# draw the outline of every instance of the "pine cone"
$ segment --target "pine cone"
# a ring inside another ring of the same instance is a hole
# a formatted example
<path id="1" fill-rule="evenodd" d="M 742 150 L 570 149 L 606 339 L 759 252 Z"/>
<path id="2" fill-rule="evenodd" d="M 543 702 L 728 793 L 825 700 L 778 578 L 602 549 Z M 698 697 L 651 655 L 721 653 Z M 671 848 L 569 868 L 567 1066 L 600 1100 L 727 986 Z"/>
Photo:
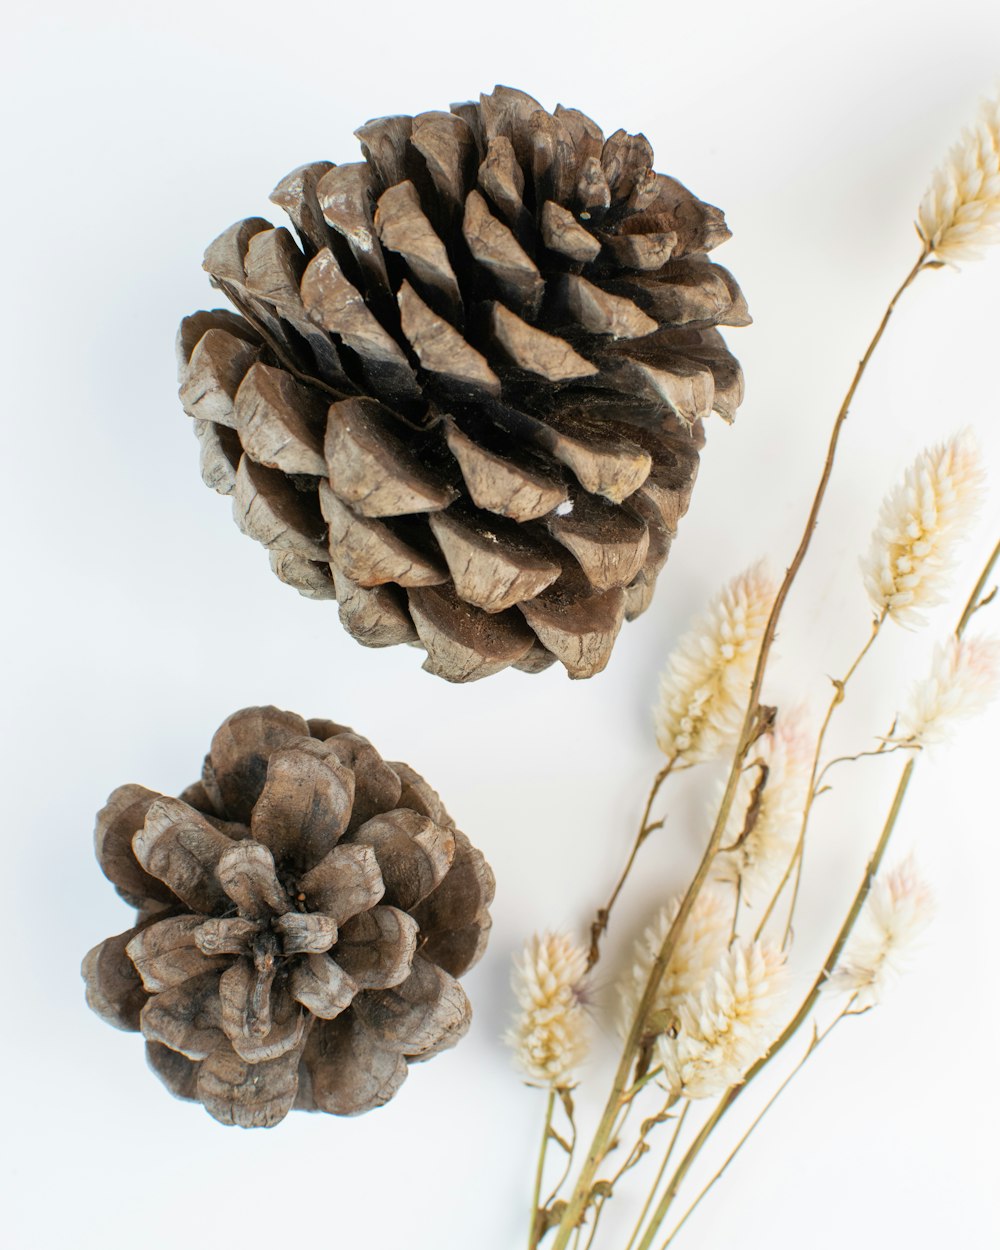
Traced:
<path id="1" fill-rule="evenodd" d="M 337 598 L 344 627 L 365 646 L 416 643 L 428 652 L 424 667 L 454 682 L 484 677 L 510 665 L 535 673 L 558 659 L 572 677 L 588 677 L 605 667 L 622 623 L 644 611 L 693 487 L 705 417 L 714 411 L 731 420 L 742 397 L 742 374 L 715 326 L 748 324 L 746 304 L 733 277 L 704 254 L 730 236 L 721 212 L 653 168 L 647 139 L 620 130 L 609 138 L 583 113 L 558 106 L 553 115 L 520 91 L 499 87 L 491 95 L 444 112 L 372 120 L 358 130 L 364 162 L 302 166 L 281 181 L 270 198 L 289 214 L 299 237 L 258 217 L 235 224 L 207 249 L 204 268 L 241 314 L 202 311 L 184 321 L 179 336 L 182 403 L 196 423 L 205 482 L 233 499 L 236 524 L 267 547 L 277 576 L 311 598 Z"/>
<path id="2" fill-rule="evenodd" d="M 214 736 L 201 780 L 175 799 L 129 784 L 116 790 L 96 819 L 96 851 L 103 871 L 138 914 L 133 928 L 96 946 L 82 961 L 89 1005 L 110 1024 L 145 1035 L 148 1062 L 175 1096 L 198 1101 L 221 1123 L 271 1127 L 294 1108 L 351 1116 L 383 1104 L 398 1091 L 410 1064 L 456 1044 L 470 1026 L 471 1008 L 457 978 L 479 959 L 488 938 L 494 879 L 480 852 L 456 828 L 436 793 L 407 764 L 387 764 L 367 740 L 330 721 L 310 720 L 270 707 L 245 709 L 228 718 Z"/>

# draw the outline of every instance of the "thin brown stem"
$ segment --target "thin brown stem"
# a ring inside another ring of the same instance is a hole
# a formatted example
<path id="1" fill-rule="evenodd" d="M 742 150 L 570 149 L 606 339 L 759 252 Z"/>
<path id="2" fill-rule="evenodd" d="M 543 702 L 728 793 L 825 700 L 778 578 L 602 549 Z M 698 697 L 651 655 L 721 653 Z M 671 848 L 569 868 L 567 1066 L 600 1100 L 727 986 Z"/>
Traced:
<path id="1" fill-rule="evenodd" d="M 855 762 L 861 759 L 887 756 L 902 750 L 921 750 L 920 746 L 917 742 L 905 741 L 892 742 L 891 737 L 887 737 L 877 749 L 858 752 L 854 754 L 835 757 L 826 763 L 817 778 L 817 784 L 816 797 L 822 792 L 821 784 L 826 775 L 834 766 L 847 762 Z"/>
<path id="2" fill-rule="evenodd" d="M 645 1202 L 640 1212 L 625 1250 L 631 1250 L 634 1245 L 668 1167 L 688 1112 L 691 1106 L 691 1102 L 686 1100 L 675 1122 L 674 1129 L 668 1142 L 667 1148 Z"/>
<path id="3" fill-rule="evenodd" d="M 991 601 L 997 593 L 995 588 L 988 596 L 982 595 L 986 584 L 1000 556 L 1000 541 L 998 541 L 986 563 L 978 580 L 966 604 L 955 631 L 957 636 L 961 637 L 968 625 L 974 613 Z"/>
<path id="4" fill-rule="evenodd" d="M 658 1116 L 646 1120 L 635 1143 L 622 1163 L 607 1184 L 607 1189 L 595 1202 L 590 1234 L 584 1246 L 584 1250 L 589 1250 L 594 1242 L 602 1214 L 618 1183 L 627 1172 L 637 1165 L 649 1148 L 647 1138 L 656 1126 L 668 1118 L 667 1113 L 674 1100 L 668 1099 Z M 629 1098 L 613 1136 L 615 1140 L 620 1140 L 632 1104 L 633 1092 Z"/>
<path id="5" fill-rule="evenodd" d="M 575 1186 L 562 1217 L 552 1250 L 565 1250 L 590 1200 L 593 1182 L 606 1150 L 622 1092 L 626 1087 L 635 1056 L 639 1052 L 660 982 L 669 964 L 681 932 L 707 880 L 731 812 L 746 757 L 758 733 L 763 683 L 781 612 L 811 544 L 830 482 L 841 433 L 859 384 L 891 318 L 898 300 L 927 264 L 929 253 L 925 246 L 915 264 L 889 301 L 881 320 L 859 364 L 833 424 L 822 472 L 798 547 L 780 585 L 763 632 L 739 740 L 712 833 L 700 863 L 653 964 L 622 1053 L 609 1096 Z"/>
<path id="6" fill-rule="evenodd" d="M 594 1243 L 603 1211 L 608 1199 L 602 1197 L 595 1205 L 591 1228 L 586 1242 L 584 1243 L 583 1250 L 590 1250 Z"/>
<path id="7" fill-rule="evenodd" d="M 543 1132 L 536 1167 L 531 1213 L 531 1219 L 529 1231 L 528 1250 L 535 1250 L 540 1241 L 543 1227 L 540 1208 L 540 1204 L 546 1157 L 556 1098 L 556 1089 L 551 1087 L 548 1094 Z"/>
<path id="8" fill-rule="evenodd" d="M 600 942 L 608 927 L 611 913 L 624 887 L 634 865 L 640 848 L 653 831 L 663 826 L 663 820 L 651 823 L 650 818 L 653 805 L 663 785 L 676 763 L 676 756 L 672 756 L 656 775 L 648 795 L 638 830 L 627 861 L 607 902 L 599 909 L 591 926 L 591 940 L 586 970 L 591 971 L 600 958 Z"/>
<path id="9" fill-rule="evenodd" d="M 873 620 L 869 638 L 841 680 L 834 682 L 835 692 L 830 702 L 818 736 L 812 766 L 809 786 L 793 860 L 795 864 L 795 876 L 782 945 L 787 946 L 790 938 L 800 890 L 804 862 L 805 844 L 809 821 L 818 786 L 817 778 L 826 736 L 836 710 L 844 701 L 848 685 L 877 639 L 887 615 L 884 611 Z"/>
<path id="10" fill-rule="evenodd" d="M 873 620 L 869 637 L 841 679 L 831 679 L 834 689 L 816 740 L 808 785 L 795 847 L 783 873 L 756 928 L 754 940 L 759 940 L 773 913 L 793 873 L 795 874 L 791 902 L 782 944 L 787 945 L 790 936 L 793 918 L 800 887 L 806 834 L 813 805 L 818 792 L 821 756 L 827 733 L 836 710 L 844 700 L 848 685 L 877 639 L 885 618 L 884 612 Z"/>
<path id="11" fill-rule="evenodd" d="M 729 945 L 732 946 L 737 937 L 739 913 L 742 900 L 743 881 L 741 874 L 736 883 L 734 908 L 730 931 Z"/>

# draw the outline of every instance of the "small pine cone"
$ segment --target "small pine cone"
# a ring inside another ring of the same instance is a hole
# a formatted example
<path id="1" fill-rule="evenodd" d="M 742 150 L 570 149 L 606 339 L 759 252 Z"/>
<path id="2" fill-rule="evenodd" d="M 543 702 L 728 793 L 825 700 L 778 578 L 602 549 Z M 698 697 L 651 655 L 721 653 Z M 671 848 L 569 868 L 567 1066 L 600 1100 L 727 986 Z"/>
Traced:
<path id="1" fill-rule="evenodd" d="M 117 788 L 97 818 L 95 841 L 100 867 L 138 914 L 134 927 L 97 945 L 82 961 L 89 1005 L 108 1023 L 144 1034 L 149 1064 L 176 1096 L 199 1101 L 221 1123 L 270 1128 L 293 1108 L 354 1115 L 386 1103 L 405 1080 L 408 1065 L 454 1045 L 468 1029 L 472 1009 L 457 979 L 482 955 L 488 935 L 494 878 L 482 855 L 455 826 L 435 792 L 406 764 L 384 762 L 370 742 L 342 726 L 269 708 L 248 708 L 229 717 L 215 734 L 201 780 L 174 799 L 132 784 Z"/>
<path id="2" fill-rule="evenodd" d="M 475 680 L 510 666 L 536 673 L 558 659 L 573 678 L 589 677 L 605 667 L 623 620 L 644 612 L 693 487 L 706 417 L 714 411 L 730 421 L 743 396 L 742 374 L 716 327 L 748 324 L 747 306 L 733 277 L 705 254 L 730 236 L 721 212 L 652 168 L 653 154 L 646 137 L 618 131 L 607 139 L 585 114 L 559 106 L 552 115 L 522 92 L 499 86 L 492 94 L 444 112 L 376 119 L 358 129 L 364 162 L 302 166 L 281 181 L 270 198 L 290 216 L 299 237 L 258 217 L 237 223 L 207 248 L 204 266 L 240 314 L 202 311 L 183 321 L 179 338 L 182 403 L 195 422 L 206 484 L 233 497 L 237 525 L 268 548 L 274 573 L 308 597 L 337 599 L 343 626 L 368 647 L 414 642 L 427 652 L 425 668 L 451 681 Z"/>

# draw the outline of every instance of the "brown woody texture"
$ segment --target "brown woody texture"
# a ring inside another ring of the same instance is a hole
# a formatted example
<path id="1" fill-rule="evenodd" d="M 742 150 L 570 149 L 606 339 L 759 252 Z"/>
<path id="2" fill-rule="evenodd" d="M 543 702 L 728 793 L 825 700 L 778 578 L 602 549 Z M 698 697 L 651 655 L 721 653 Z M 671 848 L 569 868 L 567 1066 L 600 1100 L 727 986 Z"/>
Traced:
<path id="1" fill-rule="evenodd" d="M 481 957 L 488 936 L 494 879 L 481 854 L 455 826 L 436 793 L 405 763 L 386 763 L 368 741 L 345 727 L 268 707 L 245 709 L 230 716 L 216 732 L 200 780 L 175 799 L 132 784 L 116 789 L 96 819 L 95 844 L 100 867 L 138 914 L 134 926 L 91 949 L 82 964 L 89 1004 L 107 1023 L 144 1034 L 149 1065 L 176 1096 L 199 1101 L 217 1121 L 246 1127 L 271 1127 L 293 1108 L 352 1116 L 383 1104 L 396 1094 L 411 1064 L 456 1044 L 470 1026 L 471 1007 L 457 979 Z"/>
<path id="2" fill-rule="evenodd" d="M 344 627 L 365 646 L 413 643 L 427 652 L 424 668 L 454 682 L 478 679 L 510 666 L 537 673 L 558 659 L 572 678 L 590 677 L 605 667 L 623 621 L 644 612 L 691 494 L 709 413 L 731 420 L 744 392 L 741 371 L 716 327 L 748 324 L 747 306 L 733 277 L 705 255 L 730 235 L 721 212 L 653 168 L 647 138 L 619 130 L 607 138 L 582 112 L 558 106 L 552 114 L 521 91 L 502 87 L 452 111 L 375 119 L 357 130 L 365 160 L 337 166 L 324 161 L 293 170 L 270 196 L 291 218 L 296 233 L 257 217 L 236 223 L 207 248 L 204 267 L 239 312 L 199 312 L 183 321 L 178 340 L 182 403 L 195 422 L 205 483 L 232 497 L 237 526 L 267 547 L 275 574 L 310 598 L 337 600 Z"/>

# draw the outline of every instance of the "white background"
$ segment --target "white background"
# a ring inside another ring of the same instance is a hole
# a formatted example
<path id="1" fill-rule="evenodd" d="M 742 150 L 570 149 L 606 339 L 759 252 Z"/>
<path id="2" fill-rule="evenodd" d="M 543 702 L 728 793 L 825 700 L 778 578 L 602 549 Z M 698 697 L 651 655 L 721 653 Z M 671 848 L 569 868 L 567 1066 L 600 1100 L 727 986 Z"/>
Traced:
<path id="1" fill-rule="evenodd" d="M 723 580 L 765 553 L 779 572 L 805 516 L 834 410 L 885 300 L 917 253 L 911 223 L 929 174 L 1000 69 L 1000 12 L 989 3 L 639 3 L 449 3 L 145 4 L 97 1 L 19 8 L 5 20 L 3 211 L 4 726 L 2 1237 L 15 1250 L 260 1244 L 508 1250 L 523 1246 L 542 1097 L 518 1083 L 502 1044 L 510 955 L 535 927 L 583 928 L 618 868 L 657 758 L 648 717 L 657 673 L 679 631 Z M 198 475 L 195 440 L 176 400 L 172 340 L 178 318 L 215 300 L 200 269 L 201 248 L 233 219 L 269 211 L 266 194 L 283 173 L 310 159 L 356 160 L 352 129 L 371 116 L 447 106 L 499 81 L 586 110 L 606 129 L 644 130 L 663 169 L 726 210 L 735 238 L 717 255 L 743 283 L 756 324 L 729 337 L 746 370 L 749 392 L 735 428 L 712 427 L 697 492 L 650 612 L 623 632 L 608 671 L 588 683 L 511 672 L 459 689 L 423 674 L 414 650 L 364 651 L 340 630 L 334 604 L 308 602 L 280 584 Z M 391 1105 L 356 1121 L 295 1114 L 271 1133 L 222 1129 L 196 1106 L 172 1101 L 144 1065 L 139 1037 L 110 1030 L 84 1008 L 78 961 L 92 944 L 130 921 L 91 857 L 91 819 L 109 790 L 129 780 L 173 793 L 194 778 L 213 729 L 231 710 L 260 701 L 347 722 L 425 774 L 496 868 L 498 893 L 490 952 L 466 983 L 477 1010 L 473 1033 L 457 1050 L 417 1069 Z M 915 845 L 938 896 L 938 919 L 918 966 L 884 1007 L 847 1027 L 788 1093 L 677 1243 L 683 1247 L 993 1246 L 1000 1230 L 995 1127 L 1000 1117 L 995 926 L 1000 837 L 995 803 L 998 715 L 971 724 L 957 747 L 921 762 L 899 833 L 900 850 Z M 857 567 L 882 494 L 923 444 L 972 422 L 996 481 L 1000 471 L 997 372 L 999 254 L 975 266 L 925 276 L 908 296 L 857 400 L 824 522 L 788 612 L 769 696 L 820 701 L 869 628 Z M 818 823 L 799 930 L 803 956 L 828 943 L 886 807 L 896 761 L 845 770 Z M 606 989 L 651 910 L 684 881 L 705 830 L 706 776 L 673 791 L 669 831 L 649 850 L 613 933 L 600 981 Z M 833 745 L 856 750 L 887 725 L 899 696 L 958 611 L 948 606 L 921 635 L 891 629 L 838 723 Z M 605 1024 L 579 1100 L 587 1127 L 609 1076 L 611 1030 Z M 995 492 L 956 582 L 963 598 L 998 530 Z M 621 1250 L 631 1197 L 621 1197 L 602 1245 Z M 728 1132 L 759 1104 L 750 1093 Z"/>

